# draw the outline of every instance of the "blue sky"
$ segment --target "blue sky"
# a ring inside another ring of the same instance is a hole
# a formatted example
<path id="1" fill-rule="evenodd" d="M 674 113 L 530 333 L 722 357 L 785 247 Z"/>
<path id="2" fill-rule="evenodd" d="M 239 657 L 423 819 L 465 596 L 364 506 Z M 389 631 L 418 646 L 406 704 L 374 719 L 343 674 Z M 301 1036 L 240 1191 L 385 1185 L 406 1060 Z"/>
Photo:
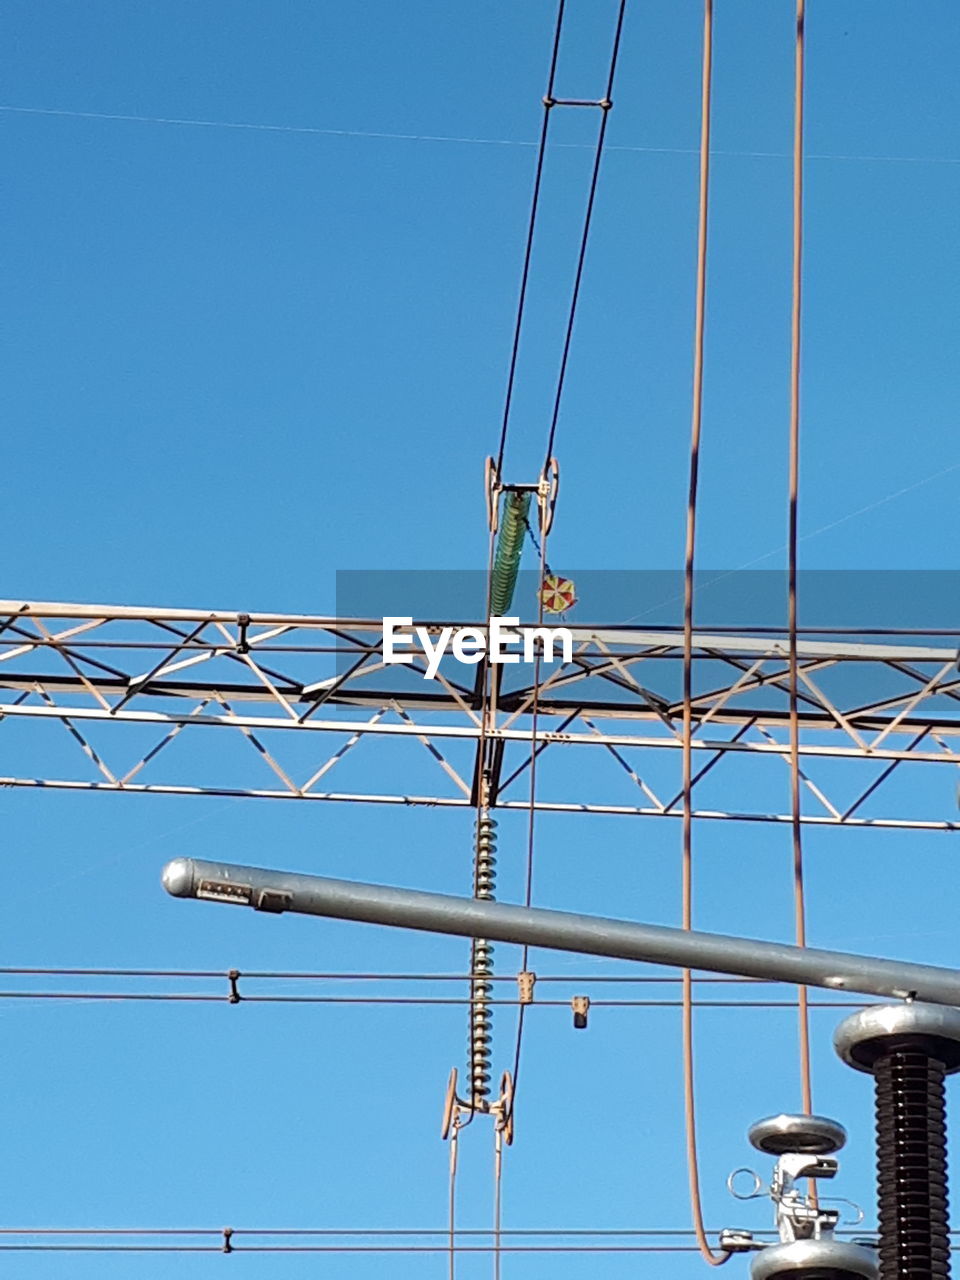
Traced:
<path id="1" fill-rule="evenodd" d="M 338 568 L 477 570 L 485 560 L 482 460 L 496 448 L 553 18 L 553 3 L 223 3 L 9 0 L 3 11 L 0 131 L 6 519 L 4 597 L 332 613 Z M 3 1002 L 8 1225 L 443 1226 L 447 1153 L 436 1134 L 447 1070 L 463 1056 L 464 1010 L 40 1004 Z M 960 12 L 950 2 L 809 0 L 801 563 L 814 568 L 957 568 L 949 506 L 960 475 L 957 417 Z M 162 862 L 184 852 L 462 892 L 469 882 L 470 824 L 463 814 L 6 792 L 4 964 L 462 971 L 467 952 L 458 943 L 172 902 L 157 887 Z M 549 554 L 554 567 L 675 568 L 681 561 L 690 393 L 701 9 L 696 0 L 631 0 L 557 445 L 564 482 Z M 702 566 L 781 565 L 786 522 L 793 4 L 788 0 L 717 0 L 713 188 L 699 556 Z M 574 1036 L 567 1012 L 542 1009 L 527 1033 L 518 1141 L 506 1166 L 506 1223 L 516 1226 L 686 1227 L 675 1011 L 607 1010 Z M 952 964 L 956 896 L 948 878 L 952 836 L 820 831 L 809 835 L 811 942 Z M 528 482 L 540 468 L 591 157 L 592 113 L 556 114 L 504 476 Z M 748 1154 L 742 1133 L 753 1118 L 798 1105 L 793 1014 L 707 1011 L 701 1018 L 703 1179 L 710 1226 L 744 1220 L 721 1183 Z M 544 819 L 538 826 L 538 902 L 674 922 L 679 914 L 678 832 L 671 823 Z M 724 824 L 699 834 L 698 923 L 717 930 L 789 937 L 789 833 Z M 870 1200 L 869 1088 L 832 1061 L 833 1011 L 814 1013 L 816 1105 L 847 1123 L 854 1140 L 837 1193 Z M 69 1257 L 74 1276 L 306 1275 L 315 1258 Z M 592 97 L 602 88 L 615 4 L 571 0 L 557 90 Z M 488 1133 L 464 1135 L 462 1225 L 489 1223 Z M 697 1258 L 610 1258 L 603 1275 L 698 1275 Z M 502 823 L 503 896 L 520 896 L 522 822 Z M 28 1279 L 65 1274 L 63 1258 L 21 1254 L 15 1271 Z M 389 1259 L 396 1276 L 444 1276 L 442 1258 Z M 599 1273 L 595 1258 L 550 1259 L 562 1277 Z M 382 1259 L 336 1260 L 343 1277 L 380 1275 Z M 581 959 L 537 957 L 538 972 L 589 972 Z M 536 1257 L 506 1260 L 505 1277 L 540 1274 Z M 488 1260 L 463 1259 L 463 1278 L 489 1274 Z M 495 1065 L 504 1068 L 513 1039 L 505 1026 Z"/>

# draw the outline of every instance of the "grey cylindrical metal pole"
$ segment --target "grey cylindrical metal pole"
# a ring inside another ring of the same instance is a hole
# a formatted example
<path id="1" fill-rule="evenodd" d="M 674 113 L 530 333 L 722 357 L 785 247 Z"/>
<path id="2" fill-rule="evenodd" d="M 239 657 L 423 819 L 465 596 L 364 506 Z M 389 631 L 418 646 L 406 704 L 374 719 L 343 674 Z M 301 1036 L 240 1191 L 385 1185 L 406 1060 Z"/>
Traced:
<path id="1" fill-rule="evenodd" d="M 231 902 L 273 912 L 285 911 L 541 947 L 903 999 L 909 997 L 933 1003 L 960 1005 L 960 973 L 947 969 L 680 929 L 338 880 L 321 877 L 181 858 L 168 863 L 163 872 L 164 887 L 174 896 Z"/>

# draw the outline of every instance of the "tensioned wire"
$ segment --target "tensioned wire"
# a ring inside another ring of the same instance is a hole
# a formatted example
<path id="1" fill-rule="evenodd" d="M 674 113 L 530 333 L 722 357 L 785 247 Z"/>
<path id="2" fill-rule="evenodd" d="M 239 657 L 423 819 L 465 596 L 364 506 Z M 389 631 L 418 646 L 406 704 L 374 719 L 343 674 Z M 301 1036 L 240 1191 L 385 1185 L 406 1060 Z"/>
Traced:
<path id="1" fill-rule="evenodd" d="M 684 569 L 682 697 L 682 807 L 681 892 L 682 929 L 692 930 L 693 876 L 692 839 L 692 687 L 696 525 L 702 417 L 709 194 L 713 21 L 713 1 L 704 0 L 701 82 L 701 115 L 693 374 L 688 495 L 686 514 Z M 714 1252 L 707 1237 L 702 1208 L 696 1126 L 692 972 L 688 969 L 682 970 L 682 1048 L 685 1148 L 692 1219 L 698 1250 L 709 1265 L 722 1265 L 733 1255 Z"/>
<path id="2" fill-rule="evenodd" d="M 801 328 L 803 217 L 804 70 L 805 0 L 797 0 L 794 93 L 793 212 L 793 253 L 792 276 L 789 454 L 788 570 L 789 722 L 795 939 L 798 946 L 806 947 L 806 915 L 800 793 L 797 598 Z M 812 1089 L 807 987 L 800 985 L 798 1021 L 802 1109 L 807 1114 L 812 1114 Z"/>
<path id="3" fill-rule="evenodd" d="M 795 935 L 797 946 L 806 946 L 806 921 L 800 800 L 797 615 L 797 527 L 799 476 L 799 398 L 803 190 L 804 0 L 797 0 L 794 93 L 793 200 L 793 235 L 789 449 L 788 616 L 791 809 Z M 692 929 L 692 663 L 696 513 L 701 435 L 709 188 L 712 50 L 712 0 L 705 0 L 701 106 L 701 133 L 693 390 L 684 579 L 683 728 L 682 922 L 684 929 Z M 707 1238 L 703 1218 L 696 1133 L 692 974 L 684 969 L 682 985 L 683 1060 L 685 1136 L 691 1205 L 698 1248 L 709 1265 L 722 1265 L 731 1254 L 714 1252 Z M 802 1108 L 807 1115 L 813 1112 L 809 1031 L 809 1003 L 806 986 L 798 986 L 799 1049 Z"/>
<path id="4" fill-rule="evenodd" d="M 565 7 L 565 0 L 559 0 L 555 26 L 547 89 L 544 99 L 544 106 L 535 172 L 535 178 L 524 255 L 521 279 L 499 444 L 496 462 L 497 479 L 501 476 L 510 418 L 526 299 L 540 196 L 553 96 Z"/>

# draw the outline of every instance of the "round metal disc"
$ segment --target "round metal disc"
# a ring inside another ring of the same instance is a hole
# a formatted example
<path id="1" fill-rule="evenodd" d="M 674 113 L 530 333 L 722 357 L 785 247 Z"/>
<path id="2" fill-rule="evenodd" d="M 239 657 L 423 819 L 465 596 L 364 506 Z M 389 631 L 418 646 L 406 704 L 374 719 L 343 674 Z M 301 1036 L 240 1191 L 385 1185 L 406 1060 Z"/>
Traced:
<path id="1" fill-rule="evenodd" d="M 756 1254 L 751 1265 L 751 1280 L 776 1280 L 800 1277 L 804 1280 L 877 1280 L 879 1273 L 876 1251 L 860 1245 L 829 1240 L 804 1240 L 788 1244 L 774 1245 L 765 1248 Z"/>
<path id="2" fill-rule="evenodd" d="M 913 1002 L 900 1004 L 868 1007 L 845 1019 L 837 1028 L 834 1035 L 834 1047 L 839 1056 L 849 1065 L 863 1071 L 871 1072 L 879 1054 L 896 1046 L 898 1042 L 904 1047 L 916 1045 L 944 1062 L 948 1072 L 960 1071 L 960 1010 L 946 1006 Z"/>
<path id="3" fill-rule="evenodd" d="M 846 1131 L 838 1122 L 819 1116 L 781 1114 L 755 1122 L 748 1132 L 748 1139 L 755 1148 L 766 1153 L 778 1156 L 787 1153 L 826 1155 L 841 1149 L 846 1141 Z"/>

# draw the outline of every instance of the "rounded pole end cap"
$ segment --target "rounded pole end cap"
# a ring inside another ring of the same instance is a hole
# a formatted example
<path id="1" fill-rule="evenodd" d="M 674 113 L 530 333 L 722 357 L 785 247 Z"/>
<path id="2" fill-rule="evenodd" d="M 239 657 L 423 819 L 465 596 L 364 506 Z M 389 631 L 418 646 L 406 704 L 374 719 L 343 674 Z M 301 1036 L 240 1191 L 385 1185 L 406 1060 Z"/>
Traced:
<path id="1" fill-rule="evenodd" d="M 179 857 L 172 860 L 164 866 L 161 877 L 161 881 L 165 890 L 174 897 L 188 897 L 192 895 L 194 880 L 194 872 L 192 860 L 184 857 Z"/>

